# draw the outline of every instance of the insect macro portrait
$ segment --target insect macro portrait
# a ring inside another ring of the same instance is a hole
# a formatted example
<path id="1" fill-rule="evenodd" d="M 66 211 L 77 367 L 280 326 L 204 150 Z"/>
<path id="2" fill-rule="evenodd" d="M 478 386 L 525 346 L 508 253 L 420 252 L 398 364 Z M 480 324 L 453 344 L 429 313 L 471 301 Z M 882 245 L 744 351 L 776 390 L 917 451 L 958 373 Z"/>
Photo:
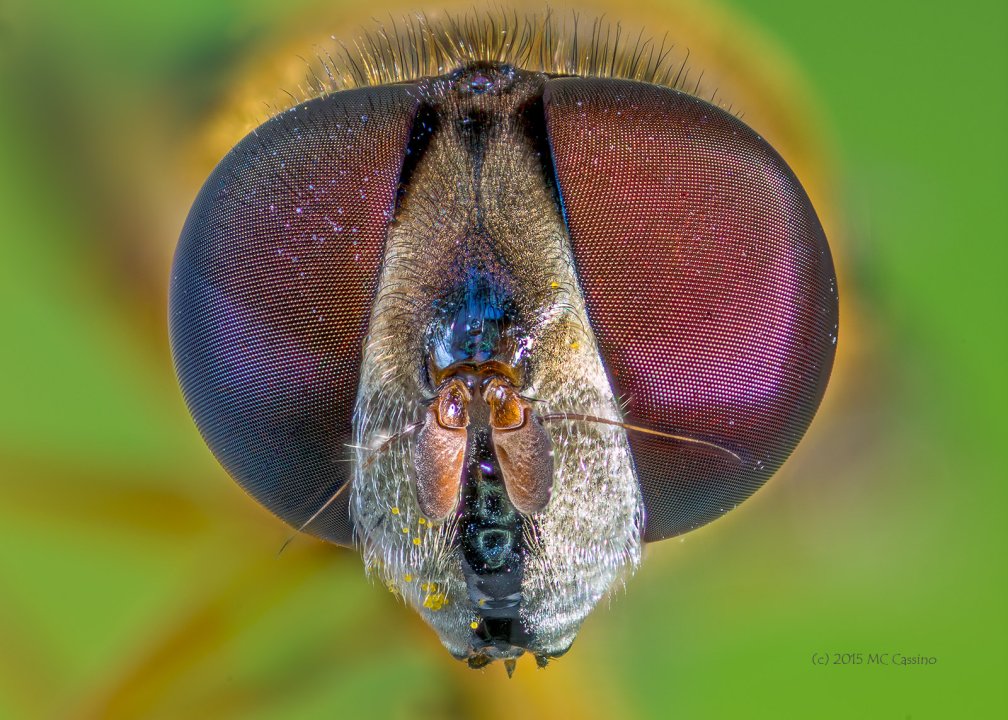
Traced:
<path id="1" fill-rule="evenodd" d="M 184 0 L 165 2 L 13 0 L 0 4 L 0 314 L 3 397 L 0 409 L 0 718 L 106 720 L 465 719 L 979 718 L 1006 716 L 1008 489 L 999 450 L 1008 429 L 1003 316 L 1008 216 L 1008 5 L 984 0 L 943 3 L 778 0 L 498 1 Z"/>
<path id="2" fill-rule="evenodd" d="M 620 24 L 600 18 L 474 12 L 391 19 L 336 56 L 321 51 L 309 66 L 315 94 L 274 115 L 233 147 L 204 184 L 183 227 L 172 271 L 169 312 L 173 355 L 181 386 L 196 423 L 220 462 L 248 493 L 296 530 L 361 551 L 366 569 L 420 614 L 452 655 L 477 669 L 500 658 L 510 671 L 526 651 L 542 666 L 569 650 L 583 621 L 601 599 L 636 570 L 643 544 L 687 533 L 725 514 L 758 489 L 787 458 L 812 420 L 830 376 L 838 333 L 837 285 L 826 236 L 799 179 L 770 145 L 714 97 L 700 97 L 667 40 L 626 35 Z"/>

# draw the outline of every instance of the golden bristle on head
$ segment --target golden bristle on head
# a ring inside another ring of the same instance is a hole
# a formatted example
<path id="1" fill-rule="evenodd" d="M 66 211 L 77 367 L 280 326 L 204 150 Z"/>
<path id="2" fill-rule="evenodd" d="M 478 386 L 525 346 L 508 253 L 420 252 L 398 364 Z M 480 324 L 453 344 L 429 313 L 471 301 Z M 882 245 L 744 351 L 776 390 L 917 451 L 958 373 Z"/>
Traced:
<path id="1" fill-rule="evenodd" d="M 598 17 L 588 20 L 574 12 L 560 17 L 548 10 L 545 14 L 526 14 L 498 9 L 432 18 L 423 13 L 376 22 L 373 28 L 363 31 L 350 46 L 333 36 L 337 50 L 317 48 L 314 61 L 308 60 L 307 86 L 301 89 L 306 97 L 351 88 L 406 82 L 449 73 L 466 65 L 480 62 L 509 64 L 522 69 L 550 74 L 630 79 L 677 88 L 700 95 L 702 74 L 690 79 L 689 50 L 678 53 L 667 35 L 658 40 L 647 36 L 643 29 L 628 33 L 621 24 Z"/>

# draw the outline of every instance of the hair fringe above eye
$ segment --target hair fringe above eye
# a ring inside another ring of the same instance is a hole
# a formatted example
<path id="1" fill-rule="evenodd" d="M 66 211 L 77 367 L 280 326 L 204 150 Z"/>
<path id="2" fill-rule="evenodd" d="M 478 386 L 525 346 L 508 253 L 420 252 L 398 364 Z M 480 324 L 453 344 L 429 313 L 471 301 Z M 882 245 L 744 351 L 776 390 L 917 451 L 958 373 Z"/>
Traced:
<path id="1" fill-rule="evenodd" d="M 406 82 L 449 73 L 467 65 L 481 62 L 509 64 L 521 69 L 559 75 L 629 79 L 675 88 L 697 96 L 705 95 L 702 85 L 703 73 L 691 75 L 688 49 L 677 50 L 666 34 L 658 40 L 645 34 L 644 29 L 628 33 L 621 24 L 601 17 L 584 18 L 575 11 L 560 16 L 547 9 L 544 14 L 527 14 L 498 9 L 487 11 L 471 10 L 463 14 L 432 17 L 421 13 L 375 22 L 375 28 L 362 32 L 350 46 L 334 35 L 335 48 L 316 47 L 314 60 L 303 58 L 308 68 L 306 84 L 300 88 L 303 100 L 338 90 Z M 717 89 L 707 100 L 716 104 Z"/>

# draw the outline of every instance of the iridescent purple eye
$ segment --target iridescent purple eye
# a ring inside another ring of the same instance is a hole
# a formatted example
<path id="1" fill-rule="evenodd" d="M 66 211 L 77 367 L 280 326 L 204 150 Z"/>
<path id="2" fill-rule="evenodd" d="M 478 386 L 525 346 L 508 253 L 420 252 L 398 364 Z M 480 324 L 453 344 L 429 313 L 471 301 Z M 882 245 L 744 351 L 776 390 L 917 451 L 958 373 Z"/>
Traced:
<path id="1" fill-rule="evenodd" d="M 776 151 L 738 118 L 685 92 L 633 80 L 577 77 L 469 58 L 447 74 L 333 93 L 299 105 L 263 124 L 224 157 L 198 196 L 181 236 L 173 271 L 170 304 L 172 346 L 181 386 L 199 428 L 225 469 L 256 499 L 292 526 L 333 542 L 362 547 L 366 563 L 425 617 L 451 652 L 475 667 L 530 650 L 542 661 L 567 651 L 580 623 L 624 567 L 637 565 L 641 543 L 684 533 L 729 511 L 766 481 L 795 447 L 816 412 L 832 367 L 837 331 L 836 281 L 825 236 L 803 188 Z"/>
<path id="2" fill-rule="evenodd" d="M 824 232 L 802 187 L 777 152 L 734 116 L 682 92 L 628 81 L 566 78 L 548 82 L 544 95 L 546 121 L 567 224 L 590 317 L 614 392 L 622 399 L 626 423 L 709 440 L 736 453 L 742 461 L 692 445 L 672 446 L 654 434 L 630 433 L 629 438 L 647 512 L 645 540 L 657 540 L 691 530 L 726 512 L 757 489 L 781 464 L 801 438 L 819 404 L 832 366 L 838 321 L 835 276 Z"/>
<path id="3" fill-rule="evenodd" d="M 301 527 L 352 478 L 351 423 L 358 382 L 361 351 L 382 263 L 385 239 L 417 103 L 407 88 L 386 87 L 346 91 L 300 105 L 270 120 L 242 141 L 221 161 L 198 195 L 181 235 L 172 272 L 170 314 L 172 347 L 179 379 L 189 407 L 208 444 L 232 477 L 256 499 L 294 527 Z M 310 532 L 345 546 L 353 542 L 346 493 L 313 520 Z"/>

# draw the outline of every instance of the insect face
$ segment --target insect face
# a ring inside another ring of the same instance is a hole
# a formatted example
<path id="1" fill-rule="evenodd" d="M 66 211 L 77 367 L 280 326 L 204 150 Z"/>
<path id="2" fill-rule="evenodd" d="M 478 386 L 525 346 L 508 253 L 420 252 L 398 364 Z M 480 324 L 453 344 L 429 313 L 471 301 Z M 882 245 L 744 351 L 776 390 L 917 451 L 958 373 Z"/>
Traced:
<path id="1" fill-rule="evenodd" d="M 460 57 L 450 72 L 325 95 L 283 112 L 240 143 L 219 165 L 199 195 L 181 236 L 171 287 L 171 340 L 181 384 L 200 429 L 225 468 L 256 498 L 291 525 L 336 543 L 360 546 L 367 565 L 424 617 L 452 654 L 476 667 L 530 651 L 542 662 L 565 652 L 597 600 L 639 563 L 642 543 L 687 531 L 724 513 L 759 487 L 789 454 L 814 415 L 832 365 L 837 317 L 835 278 L 825 238 L 807 197 L 783 161 L 762 139 L 731 114 L 683 92 L 653 84 L 517 67 L 512 61 Z"/>
<path id="2" fill-rule="evenodd" d="M 624 430 L 578 422 L 546 428 L 541 416 L 575 411 L 619 420 L 619 410 L 592 335 L 552 173 L 541 103 L 546 76 L 502 66 L 481 65 L 418 83 L 415 91 L 427 113 L 414 128 L 407 157 L 418 154 L 401 191 L 370 318 L 356 409 L 355 445 L 360 448 L 351 506 L 363 544 L 398 591 L 422 612 L 457 657 L 514 657 L 526 648 L 541 656 L 560 654 L 569 646 L 577 626 L 625 566 L 635 564 L 639 556 L 641 504 Z M 370 452 L 403 427 L 419 426 L 417 433 L 364 467 Z M 431 588 L 455 602 L 431 604 Z"/>

